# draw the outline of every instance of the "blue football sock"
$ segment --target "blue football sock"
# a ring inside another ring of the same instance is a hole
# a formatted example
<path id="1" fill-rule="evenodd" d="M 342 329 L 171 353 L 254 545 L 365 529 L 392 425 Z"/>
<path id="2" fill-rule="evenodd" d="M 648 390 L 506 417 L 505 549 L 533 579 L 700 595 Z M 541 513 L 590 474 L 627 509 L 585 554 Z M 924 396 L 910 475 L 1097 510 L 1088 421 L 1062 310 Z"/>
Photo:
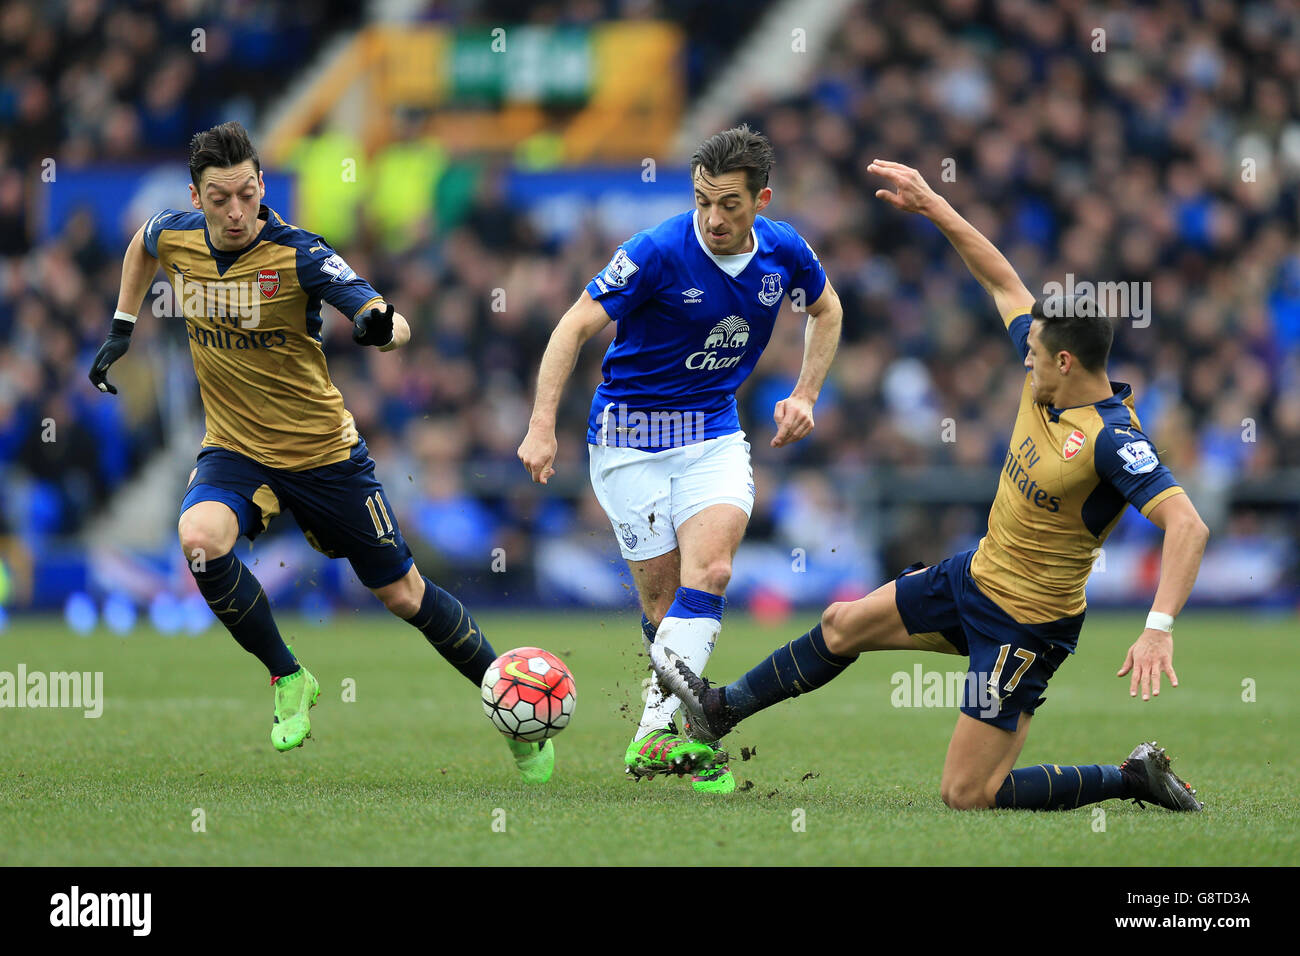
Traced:
<path id="1" fill-rule="evenodd" d="M 481 684 L 484 674 L 497 656 L 490 644 L 460 601 L 424 576 L 425 589 L 420 609 L 408 622 L 421 631 L 432 646 L 454 667 L 475 685 Z"/>
<path id="2" fill-rule="evenodd" d="M 1012 770 L 996 794 L 996 807 L 1022 809 L 1071 809 L 1108 799 L 1126 797 L 1130 790 L 1117 765 L 1060 766 L 1054 765 L 1040 765 Z"/>
<path id="3" fill-rule="evenodd" d="M 299 665 L 285 644 L 274 621 L 267 597 L 260 583 L 232 551 L 218 557 L 207 559 L 203 570 L 195 570 L 192 563 L 190 569 L 199 590 L 217 617 L 245 650 L 254 655 L 267 667 L 272 679 L 298 671 Z"/>
<path id="4" fill-rule="evenodd" d="M 665 615 L 664 619 L 672 618 L 687 619 L 695 617 L 705 617 L 720 621 L 727 602 L 725 596 L 698 589 L 682 586 L 677 588 L 673 601 Z"/>
<path id="5" fill-rule="evenodd" d="M 641 625 L 644 637 L 648 643 L 653 643 L 657 632 L 657 626 L 651 623 L 644 613 L 641 620 Z"/>
<path id="6" fill-rule="evenodd" d="M 723 689 L 726 704 L 739 720 L 781 701 L 821 687 L 843 671 L 857 657 L 844 657 L 828 651 L 822 632 L 822 626 L 818 624 L 804 635 L 782 647 L 741 678 Z"/>
<path id="7" fill-rule="evenodd" d="M 654 640 L 668 645 L 698 674 L 702 674 L 714 648 L 721 626 L 721 619 L 725 609 L 726 598 L 703 590 L 681 586 L 676 589 L 674 598 L 659 626 L 654 631 Z M 648 620 L 643 627 L 643 634 L 648 624 Z"/>

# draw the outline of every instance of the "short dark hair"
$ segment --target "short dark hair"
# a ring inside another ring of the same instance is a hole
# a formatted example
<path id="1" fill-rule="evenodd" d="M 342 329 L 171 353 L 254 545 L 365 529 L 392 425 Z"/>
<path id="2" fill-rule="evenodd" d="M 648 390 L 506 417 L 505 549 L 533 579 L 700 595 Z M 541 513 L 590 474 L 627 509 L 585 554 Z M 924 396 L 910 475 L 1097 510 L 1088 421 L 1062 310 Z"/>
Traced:
<path id="1" fill-rule="evenodd" d="M 701 144 L 691 158 L 691 174 L 693 182 L 698 168 L 709 175 L 715 176 L 739 170 L 745 170 L 747 188 L 754 195 L 767 186 L 770 172 L 774 163 L 774 154 L 771 144 L 763 134 L 751 130 L 746 123 L 737 127 L 716 133 Z"/>
<path id="2" fill-rule="evenodd" d="M 1069 351 L 1086 371 L 1093 372 L 1105 371 L 1113 338 L 1113 324 L 1092 295 L 1069 296 L 1055 295 L 1036 301 L 1031 311 L 1032 318 L 1041 321 L 1040 336 L 1046 348 L 1054 354 L 1060 351 Z"/>
<path id="3" fill-rule="evenodd" d="M 245 128 L 238 121 L 231 121 L 195 134 L 191 140 L 189 165 L 193 184 L 198 189 L 202 172 L 209 167 L 227 168 L 252 159 L 255 175 L 260 174 L 260 160 Z"/>

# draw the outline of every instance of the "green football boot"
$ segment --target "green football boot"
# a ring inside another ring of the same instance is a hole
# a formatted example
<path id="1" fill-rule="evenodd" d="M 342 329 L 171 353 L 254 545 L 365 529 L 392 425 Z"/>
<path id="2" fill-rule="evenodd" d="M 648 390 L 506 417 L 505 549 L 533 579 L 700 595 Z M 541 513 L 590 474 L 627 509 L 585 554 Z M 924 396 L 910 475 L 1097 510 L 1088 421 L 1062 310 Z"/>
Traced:
<path id="1" fill-rule="evenodd" d="M 553 773 L 555 757 L 553 743 L 549 738 L 541 742 L 517 741 L 511 738 L 505 738 L 512 753 L 522 781 L 527 784 L 544 784 L 549 781 Z"/>
<path id="2" fill-rule="evenodd" d="M 276 749 L 283 752 L 302 746 L 306 738 L 311 736 L 309 714 L 309 709 L 315 705 L 321 691 L 317 680 L 300 664 L 297 672 L 277 678 L 272 681 L 275 704 L 271 740 Z"/>
<path id="3" fill-rule="evenodd" d="M 654 731 L 639 740 L 634 739 L 628 746 L 625 755 L 626 772 L 638 778 L 651 777 L 661 772 L 681 775 L 692 774 L 697 768 L 710 767 L 716 762 L 715 751 L 709 745 L 678 734 L 675 727 L 670 724 L 668 728 Z"/>
<path id="4" fill-rule="evenodd" d="M 729 756 L 725 750 L 715 749 L 713 766 L 707 767 L 698 767 L 691 778 L 693 791 L 704 793 L 724 794 L 734 792 L 736 788 L 736 782 L 729 766 Z M 684 722 L 685 733 L 691 737 L 696 737 L 689 719 Z M 713 746 L 717 746 L 716 741 Z"/>
<path id="5" fill-rule="evenodd" d="M 692 777 L 692 787 L 696 792 L 722 794 L 734 792 L 736 788 L 736 782 L 728 764 L 724 761 L 716 764 L 710 768 L 700 768 Z"/>

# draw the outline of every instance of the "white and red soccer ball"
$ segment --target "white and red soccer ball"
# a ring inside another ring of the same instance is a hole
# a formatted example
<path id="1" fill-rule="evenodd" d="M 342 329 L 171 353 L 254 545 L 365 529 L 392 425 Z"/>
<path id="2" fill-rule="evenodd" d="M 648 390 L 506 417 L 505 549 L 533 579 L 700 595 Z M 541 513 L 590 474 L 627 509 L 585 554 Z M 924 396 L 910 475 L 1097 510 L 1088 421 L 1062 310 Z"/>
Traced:
<path id="1" fill-rule="evenodd" d="M 520 647 L 502 654 L 487 669 L 481 685 L 484 711 L 497 729 L 516 740 L 536 741 L 555 736 L 569 723 L 576 704 L 576 688 L 571 674 L 558 657 L 544 650 L 533 647 Z"/>

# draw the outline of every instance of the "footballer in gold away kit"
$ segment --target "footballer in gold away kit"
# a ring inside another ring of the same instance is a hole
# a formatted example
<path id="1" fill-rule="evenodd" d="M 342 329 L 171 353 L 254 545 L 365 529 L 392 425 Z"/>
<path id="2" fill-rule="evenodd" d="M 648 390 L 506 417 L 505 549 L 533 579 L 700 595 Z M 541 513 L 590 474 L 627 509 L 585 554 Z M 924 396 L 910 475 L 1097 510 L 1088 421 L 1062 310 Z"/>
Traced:
<path id="1" fill-rule="evenodd" d="M 319 684 L 283 643 L 261 585 L 232 550 L 239 535 L 254 539 L 281 511 L 291 512 L 313 547 L 331 557 L 348 559 L 359 579 L 395 614 L 415 626 L 452 665 L 477 686 L 496 655 L 463 604 L 418 572 L 363 440 L 328 373 L 321 343 L 323 301 L 353 320 L 355 342 L 387 351 L 405 344 L 411 334 L 405 320 L 319 236 L 289 224 L 261 202 L 265 191 L 257 155 L 242 127 L 232 122 L 196 135 L 191 145 L 191 210 L 158 212 L 135 235 L 125 257 L 118 308 L 108 340 L 97 355 L 89 377 L 101 391 L 117 392 L 106 378 L 107 368 L 125 352 L 148 285 L 160 267 L 170 282 L 178 316 L 183 317 L 206 416 L 206 432 L 181 510 L 178 536 L 201 594 L 239 643 L 267 666 L 275 694 L 274 746 L 283 752 L 301 745 L 310 732 L 309 711 L 319 695 Z M 553 766 L 553 745 L 509 741 L 522 777 L 529 782 L 546 782 Z"/>
<path id="2" fill-rule="evenodd" d="M 943 801 L 952 808 L 1069 809 L 1111 798 L 1133 798 L 1183 812 L 1202 809 L 1192 790 L 1173 773 L 1163 749 L 1141 743 L 1121 765 L 1066 766 L 1051 764 L 1013 769 L 1049 680 L 1076 647 L 1085 614 L 1085 584 L 1098 550 L 1129 504 L 1165 531 L 1160 580 L 1148 620 L 1117 676 L 1130 675 L 1130 697 L 1159 695 L 1162 671 L 1178 686 L 1172 663 L 1172 623 L 1192 589 L 1209 532 L 1140 427 L 1130 386 L 1111 382 L 1105 374 L 1113 327 L 1091 301 L 1052 299 L 1037 303 L 1000 252 L 927 185 L 915 169 L 878 159 L 869 168 L 895 189 L 878 189 L 876 196 L 901 210 L 924 214 L 943 232 L 1001 311 L 1016 352 L 1028 371 L 986 533 L 976 548 L 928 567 L 916 566 L 859 601 L 830 605 L 817 626 L 771 655 L 738 681 L 717 688 L 702 680 L 668 647 L 651 646 L 651 660 L 667 690 L 681 698 L 695 734 L 717 740 L 750 714 L 826 684 L 866 650 L 923 649 L 968 656 L 971 663 L 940 786 Z"/>

